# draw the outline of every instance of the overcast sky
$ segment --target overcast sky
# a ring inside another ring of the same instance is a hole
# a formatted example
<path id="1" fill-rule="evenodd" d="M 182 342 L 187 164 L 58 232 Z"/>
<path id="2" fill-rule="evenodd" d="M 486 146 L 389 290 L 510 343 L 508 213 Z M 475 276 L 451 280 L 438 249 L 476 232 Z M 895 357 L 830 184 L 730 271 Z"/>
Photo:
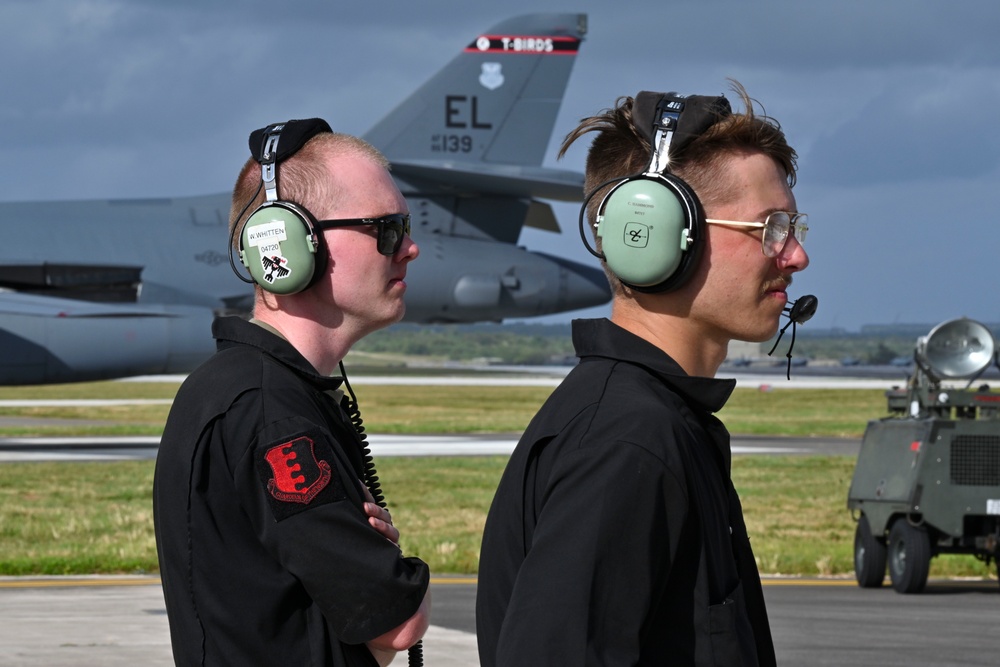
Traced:
<path id="1" fill-rule="evenodd" d="M 727 92 L 729 76 L 738 80 L 782 125 L 799 155 L 798 207 L 810 215 L 810 267 L 796 278 L 790 294 L 815 293 L 821 305 L 809 328 L 843 327 L 851 332 L 868 323 L 936 323 L 959 316 L 1000 323 L 997 255 L 1000 250 L 1000 4 L 995 0 L 709 0 L 548 3 L 514 0 L 494 4 L 436 0 L 377 2 L 218 0 L 5 0 L 0 6 L 0 63 L 0 119 L 3 125 L 0 201 L 182 196 L 228 191 L 247 153 L 246 137 L 254 128 L 288 118 L 322 116 L 337 130 L 360 135 L 478 35 L 507 17 L 538 11 L 588 13 L 589 32 L 577 59 L 545 164 L 582 171 L 586 142 L 580 142 L 562 162 L 554 160 L 559 141 L 583 117 L 612 105 L 616 97 L 646 89 L 710 95 Z M 556 207 L 567 241 L 529 230 L 521 242 L 539 250 L 575 248 L 572 258 L 591 263 L 577 236 L 575 206 Z"/>

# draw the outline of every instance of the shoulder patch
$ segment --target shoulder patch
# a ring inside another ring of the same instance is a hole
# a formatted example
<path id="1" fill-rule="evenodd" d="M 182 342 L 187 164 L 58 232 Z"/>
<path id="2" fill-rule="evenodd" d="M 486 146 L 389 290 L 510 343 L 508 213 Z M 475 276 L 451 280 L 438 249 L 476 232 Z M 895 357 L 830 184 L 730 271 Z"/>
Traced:
<path id="1" fill-rule="evenodd" d="M 345 496 L 338 477 L 333 452 L 327 443 L 312 434 L 302 434 L 277 443 L 258 448 L 256 456 L 257 469 L 265 492 L 276 520 L 280 521 L 311 507 L 343 499 Z"/>

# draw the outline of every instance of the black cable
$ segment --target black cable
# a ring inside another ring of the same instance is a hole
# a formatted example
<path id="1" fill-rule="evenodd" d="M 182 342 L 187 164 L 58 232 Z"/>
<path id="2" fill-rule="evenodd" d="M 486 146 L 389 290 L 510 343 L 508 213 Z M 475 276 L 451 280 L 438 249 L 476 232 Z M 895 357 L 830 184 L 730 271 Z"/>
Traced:
<path id="1" fill-rule="evenodd" d="M 792 338 L 786 355 L 787 359 L 786 380 L 790 380 L 790 372 L 792 357 L 792 352 L 795 343 L 796 329 L 796 321 L 791 319 L 780 331 L 774 345 L 768 353 L 768 357 L 774 352 L 784 333 L 790 325 L 792 328 Z"/>
<path id="2" fill-rule="evenodd" d="M 386 508 L 387 504 L 384 497 L 368 443 L 357 399 L 350 384 L 342 360 L 340 366 L 340 372 L 347 394 L 342 405 L 359 437 L 361 444 L 364 463 L 364 482 L 378 507 Z M 423 667 L 422 639 L 408 649 L 408 667 Z"/>
<path id="3" fill-rule="evenodd" d="M 238 271 L 233 258 L 234 241 L 236 230 L 240 227 L 239 222 L 250 206 L 256 198 L 263 186 L 263 180 L 259 185 L 253 196 L 252 196 L 236 218 L 229 235 L 228 252 L 230 266 L 236 276 L 245 283 L 254 284 L 255 282 L 252 278 L 248 279 Z"/>
<path id="4" fill-rule="evenodd" d="M 786 355 L 787 361 L 786 379 L 790 380 L 790 373 L 792 358 L 792 351 L 794 347 L 796 334 L 796 325 L 808 321 L 816 312 L 818 305 L 818 299 L 812 295 L 805 295 L 782 310 L 782 314 L 788 316 L 790 321 L 781 329 L 775 342 L 768 354 L 769 357 L 775 350 L 783 335 L 790 325 L 792 329 L 792 338 Z"/>

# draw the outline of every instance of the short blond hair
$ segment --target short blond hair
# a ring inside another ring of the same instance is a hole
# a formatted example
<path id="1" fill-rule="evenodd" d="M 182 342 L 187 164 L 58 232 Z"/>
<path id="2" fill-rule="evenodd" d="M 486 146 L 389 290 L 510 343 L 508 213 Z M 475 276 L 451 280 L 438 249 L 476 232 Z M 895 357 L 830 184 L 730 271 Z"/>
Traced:
<path id="1" fill-rule="evenodd" d="M 337 156 L 352 155 L 363 157 L 384 168 L 389 169 L 389 162 L 381 152 L 369 143 L 355 136 L 340 133 L 322 132 L 309 139 L 300 150 L 277 166 L 277 178 L 278 196 L 280 200 L 293 202 L 308 210 L 323 203 L 339 199 L 341 195 L 336 178 L 332 178 L 325 164 L 326 159 Z M 229 220 L 229 229 L 233 239 L 234 247 L 238 247 L 238 229 L 266 199 L 261 179 L 260 164 L 252 157 L 243 165 L 234 187 Z"/>

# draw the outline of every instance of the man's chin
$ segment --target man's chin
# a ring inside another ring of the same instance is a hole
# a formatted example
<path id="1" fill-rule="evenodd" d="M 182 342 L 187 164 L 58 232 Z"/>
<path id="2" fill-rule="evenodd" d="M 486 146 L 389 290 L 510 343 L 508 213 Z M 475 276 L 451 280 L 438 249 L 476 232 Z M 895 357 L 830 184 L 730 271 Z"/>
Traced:
<path id="1" fill-rule="evenodd" d="M 769 341 L 775 337 L 779 329 L 779 325 L 776 323 L 768 328 L 744 332 L 746 333 L 738 339 L 746 342 L 759 343 L 763 343 Z"/>
<path id="2" fill-rule="evenodd" d="M 390 326 L 398 323 L 403 320 L 406 310 L 405 304 L 401 301 L 399 304 L 399 306 L 389 318 L 385 326 Z"/>

